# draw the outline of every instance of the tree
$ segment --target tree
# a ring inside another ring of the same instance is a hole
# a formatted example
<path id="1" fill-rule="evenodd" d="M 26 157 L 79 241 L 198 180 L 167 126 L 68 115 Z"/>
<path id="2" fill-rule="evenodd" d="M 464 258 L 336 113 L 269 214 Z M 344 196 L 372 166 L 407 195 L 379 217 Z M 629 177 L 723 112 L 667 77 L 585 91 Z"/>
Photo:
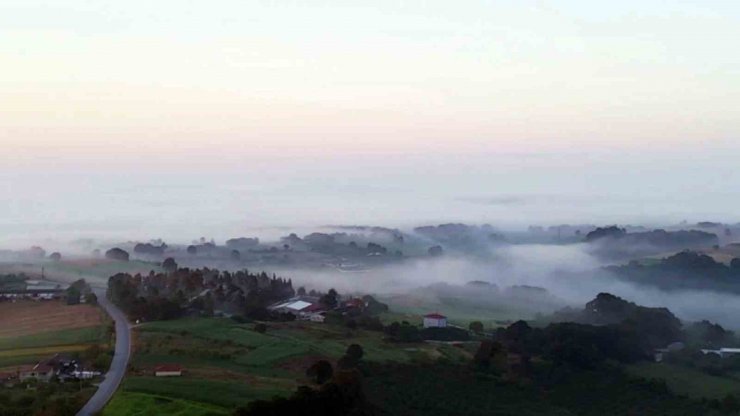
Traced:
<path id="1" fill-rule="evenodd" d="M 237 250 L 232 250 L 230 254 L 230 259 L 234 261 L 239 261 L 241 258 L 241 253 Z"/>
<path id="2" fill-rule="evenodd" d="M 122 249 L 116 247 L 109 250 L 105 252 L 105 257 L 112 260 L 128 262 L 129 260 L 129 253 Z"/>
<path id="3" fill-rule="evenodd" d="M 433 257 L 438 257 L 443 255 L 444 251 L 442 247 L 438 245 L 431 247 L 428 250 L 428 254 Z"/>
<path id="4" fill-rule="evenodd" d="M 335 308 L 338 304 L 338 294 L 336 290 L 332 288 L 329 292 L 321 297 L 319 301 L 321 304 L 331 309 Z"/>
<path id="5" fill-rule="evenodd" d="M 730 268 L 731 270 L 736 272 L 740 271 L 740 258 L 733 258 L 730 263 Z"/>
<path id="6" fill-rule="evenodd" d="M 66 297 L 66 301 L 67 305 L 76 305 L 80 303 L 80 299 L 81 293 L 79 289 L 75 286 L 70 286 L 67 290 Z"/>
<path id="7" fill-rule="evenodd" d="M 197 247 L 194 245 L 189 245 L 186 250 L 188 254 L 192 255 L 196 255 L 198 250 L 197 251 Z"/>
<path id="8" fill-rule="evenodd" d="M 174 259 L 175 258 L 169 257 L 163 261 L 162 266 L 163 269 L 168 272 L 173 272 L 177 270 L 178 269 L 178 265 Z"/>
<path id="9" fill-rule="evenodd" d="M 306 295 L 306 291 L 305 287 L 302 286 L 297 289 L 297 295 L 301 296 L 305 296 Z"/>
<path id="10" fill-rule="evenodd" d="M 54 252 L 49 256 L 50 260 L 54 261 L 56 262 L 61 261 L 62 257 L 60 253 L 58 252 Z"/>
<path id="11" fill-rule="evenodd" d="M 364 351 L 362 347 L 358 344 L 351 344 L 347 349 L 345 354 L 350 357 L 358 361 L 363 357 L 364 353 Z"/>
<path id="12" fill-rule="evenodd" d="M 98 299 L 96 294 L 92 292 L 89 292 L 85 297 L 86 303 L 93 305 L 97 305 L 98 303 Z"/>
<path id="13" fill-rule="evenodd" d="M 306 376 L 311 379 L 315 383 L 321 385 L 330 380 L 333 374 L 333 368 L 329 362 L 325 360 L 319 360 L 306 370 Z"/>
<path id="14" fill-rule="evenodd" d="M 210 292 L 205 295 L 203 302 L 203 312 L 205 315 L 210 317 L 214 315 L 214 307 L 215 303 L 213 299 L 213 297 Z"/>
<path id="15" fill-rule="evenodd" d="M 470 331 L 477 333 L 482 333 L 484 330 L 484 325 L 479 321 L 474 321 L 469 324 L 469 327 Z"/>
<path id="16" fill-rule="evenodd" d="M 259 333 L 262 334 L 264 334 L 267 330 L 267 325 L 263 323 L 258 323 L 254 326 L 254 330 Z"/>
<path id="17" fill-rule="evenodd" d="M 586 242 L 592 242 L 601 239 L 605 238 L 618 239 L 623 237 L 627 235 L 625 228 L 620 228 L 616 226 L 610 226 L 608 227 L 602 227 L 588 233 L 585 238 Z"/>
<path id="18" fill-rule="evenodd" d="M 486 368 L 490 365 L 492 360 L 497 354 L 503 350 L 501 343 L 488 340 L 483 340 L 480 345 L 474 356 L 473 361 L 478 367 L 482 368 Z"/>

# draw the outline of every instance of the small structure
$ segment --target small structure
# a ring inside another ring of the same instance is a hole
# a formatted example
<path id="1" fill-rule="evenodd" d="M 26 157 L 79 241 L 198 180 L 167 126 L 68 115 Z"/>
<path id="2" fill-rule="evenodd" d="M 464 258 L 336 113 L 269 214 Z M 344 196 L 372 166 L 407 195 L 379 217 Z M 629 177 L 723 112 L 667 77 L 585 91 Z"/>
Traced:
<path id="1" fill-rule="evenodd" d="M 740 354 L 740 348 L 721 348 L 720 350 L 720 354 L 722 358 L 726 358 L 733 355 Z"/>
<path id="2" fill-rule="evenodd" d="M 424 328 L 445 328 L 447 325 L 447 317 L 438 313 L 433 313 L 423 316 L 423 324 Z"/>
<path id="3" fill-rule="evenodd" d="M 270 311 L 281 313 L 291 313 L 301 318 L 308 320 L 311 315 L 324 311 L 325 307 L 318 303 L 318 299 L 304 296 L 305 297 L 296 297 L 268 307 Z"/>
<path id="4" fill-rule="evenodd" d="M 182 376 L 183 369 L 181 365 L 175 364 L 161 364 L 156 366 L 155 365 L 154 374 L 157 377 L 177 377 Z"/>
<path id="5" fill-rule="evenodd" d="M 45 382 L 49 382 L 56 373 L 54 366 L 42 361 L 38 363 L 31 369 L 26 371 L 22 371 L 19 376 L 21 381 L 26 381 L 30 379 L 35 379 L 39 381 Z"/>
<path id="6" fill-rule="evenodd" d="M 736 354 L 740 354 L 740 348 L 721 348 L 719 349 L 702 349 L 701 352 L 706 355 L 713 354 L 717 355 L 722 358 L 727 358 Z"/>
<path id="7" fill-rule="evenodd" d="M 317 322 L 321 323 L 325 322 L 325 314 L 321 313 L 314 313 L 308 315 L 308 319 L 312 322 Z"/>
<path id="8" fill-rule="evenodd" d="M 685 344 L 682 342 L 674 342 L 665 347 L 666 348 L 655 349 L 654 354 L 654 362 L 662 362 L 666 353 L 670 353 L 677 352 L 681 351 L 685 349 Z"/>

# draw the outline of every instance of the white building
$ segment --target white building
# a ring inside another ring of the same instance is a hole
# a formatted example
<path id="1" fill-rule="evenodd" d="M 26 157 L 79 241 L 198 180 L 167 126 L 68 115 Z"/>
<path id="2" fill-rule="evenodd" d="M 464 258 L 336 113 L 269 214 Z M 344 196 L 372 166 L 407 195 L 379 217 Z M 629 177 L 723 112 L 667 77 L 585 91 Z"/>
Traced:
<path id="1" fill-rule="evenodd" d="M 428 314 L 423 317 L 423 324 L 424 328 L 430 328 L 434 327 L 441 328 L 445 328 L 447 325 L 447 317 L 437 313 L 431 313 L 433 314 Z"/>
<path id="2" fill-rule="evenodd" d="M 721 348 L 717 350 L 707 349 L 702 349 L 701 352 L 706 355 L 709 354 L 714 354 L 719 356 L 722 358 L 727 358 L 736 354 L 740 354 L 740 348 Z"/>

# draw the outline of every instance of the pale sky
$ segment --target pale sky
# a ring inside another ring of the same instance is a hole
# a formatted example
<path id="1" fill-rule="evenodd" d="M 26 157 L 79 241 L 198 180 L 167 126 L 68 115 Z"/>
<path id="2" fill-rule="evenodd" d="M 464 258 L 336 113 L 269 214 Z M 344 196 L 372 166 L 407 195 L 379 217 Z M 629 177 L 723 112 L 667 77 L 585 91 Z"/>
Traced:
<path id="1" fill-rule="evenodd" d="M 400 216 L 415 217 L 414 198 L 433 195 L 426 203 L 480 195 L 557 193 L 565 189 L 637 197 L 645 194 L 680 195 L 696 189 L 712 191 L 712 207 L 703 206 L 701 213 L 723 215 L 731 212 L 717 205 L 739 202 L 722 196 L 736 194 L 734 161 L 740 160 L 740 51 L 740 2 L 711 0 L 683 1 L 385 1 L 268 1 L 0 0 L 0 185 L 5 223 L 49 224 L 69 214 L 88 216 L 65 197 L 47 198 L 37 184 L 66 180 L 71 175 L 158 174 L 249 175 L 251 190 L 262 191 L 274 180 L 304 192 L 338 178 L 393 194 L 392 181 L 400 193 L 424 190 L 406 202 Z M 628 215 L 660 218 L 665 209 L 628 205 Z M 455 217 L 455 209 L 429 212 L 427 218 Z M 468 218 L 495 220 L 495 215 L 478 212 Z M 323 193 L 341 200 L 341 192 L 332 187 Z M 675 219 L 695 212 L 688 208 L 669 217 Z M 34 202 L 46 206 L 40 211 L 27 210 Z"/>

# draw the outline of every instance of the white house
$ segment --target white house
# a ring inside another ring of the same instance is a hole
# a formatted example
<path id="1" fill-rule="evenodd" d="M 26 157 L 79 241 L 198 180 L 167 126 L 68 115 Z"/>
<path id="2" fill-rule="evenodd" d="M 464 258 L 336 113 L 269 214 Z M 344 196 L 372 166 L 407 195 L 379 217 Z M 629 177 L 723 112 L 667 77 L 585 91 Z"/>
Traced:
<path id="1" fill-rule="evenodd" d="M 430 328 L 434 327 L 443 328 L 447 326 L 447 317 L 437 313 L 433 313 L 423 316 L 423 324 L 424 328 Z"/>

